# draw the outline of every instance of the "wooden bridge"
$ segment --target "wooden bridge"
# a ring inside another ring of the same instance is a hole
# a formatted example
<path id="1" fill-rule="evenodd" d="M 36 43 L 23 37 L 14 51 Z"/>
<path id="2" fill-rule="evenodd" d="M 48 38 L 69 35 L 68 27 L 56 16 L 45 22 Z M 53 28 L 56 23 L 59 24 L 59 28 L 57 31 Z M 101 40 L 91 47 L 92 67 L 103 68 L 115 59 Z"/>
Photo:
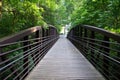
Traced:
<path id="1" fill-rule="evenodd" d="M 87 60 L 71 43 L 72 42 L 69 42 L 66 38 L 62 37 L 61 37 L 52 48 L 41 61 L 30 74 L 26 79 L 27 80 L 79 80 L 77 79 L 84 80 L 104 80 L 103 78 L 96 70 Z"/>
<path id="2" fill-rule="evenodd" d="M 84 25 L 77 25 L 77 26 L 71 29 L 68 34 L 67 39 L 63 36 L 59 36 L 55 27 L 51 26 L 49 26 L 46 30 L 42 27 L 34 27 L 23 31 L 19 33 L 5 38 L 0 40 L 0 80 L 119 80 L 120 78 L 120 36 L 116 34 L 108 32 L 108 31 L 92 26 Z"/>

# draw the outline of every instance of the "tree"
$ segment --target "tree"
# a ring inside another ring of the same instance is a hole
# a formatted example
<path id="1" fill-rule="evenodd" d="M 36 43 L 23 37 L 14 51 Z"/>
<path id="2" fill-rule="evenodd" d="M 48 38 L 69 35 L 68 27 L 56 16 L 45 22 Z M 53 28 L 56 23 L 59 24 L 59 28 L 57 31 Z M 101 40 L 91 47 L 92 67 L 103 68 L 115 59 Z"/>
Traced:
<path id="1" fill-rule="evenodd" d="M 11 0 L 7 1 L 9 0 L 4 0 L 3 2 L 4 4 L 2 8 L 2 15 L 3 15 L 1 19 L 0 20 L 0 31 L 1 29 L 0 33 L 3 35 L 0 35 L 0 37 L 6 36 L 7 35 L 12 34 L 21 30 L 31 27 L 38 25 L 44 25 L 46 24 L 43 19 L 42 14 L 44 11 L 42 7 L 38 7 L 37 5 L 38 4 L 33 2 L 27 1 Z"/>
<path id="2" fill-rule="evenodd" d="M 103 28 L 119 33 L 120 31 L 120 26 L 119 28 L 120 24 L 120 1 L 118 0 L 98 0 L 100 1 L 96 0 L 82 0 L 78 2 L 76 2 L 80 4 L 76 6 L 75 9 L 71 15 L 71 22 L 73 26 L 79 24 L 85 24 L 97 26 Z"/>

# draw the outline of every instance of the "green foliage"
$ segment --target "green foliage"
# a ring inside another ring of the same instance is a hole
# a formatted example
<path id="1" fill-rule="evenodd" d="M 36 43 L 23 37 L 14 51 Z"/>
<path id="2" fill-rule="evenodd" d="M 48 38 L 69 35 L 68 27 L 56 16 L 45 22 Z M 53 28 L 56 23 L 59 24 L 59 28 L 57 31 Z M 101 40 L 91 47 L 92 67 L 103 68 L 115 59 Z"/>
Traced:
<path id="1" fill-rule="evenodd" d="M 114 32 L 120 33 L 120 0 L 3 0 L 0 3 L 3 3 L 0 7 L 0 13 L 3 13 L 1 18 L 0 16 L 0 37 L 6 36 L 7 35 L 12 34 L 21 30 L 31 27 L 40 25 L 41 26 L 47 26 L 47 24 L 50 24 L 57 27 L 58 31 L 60 31 L 62 26 L 65 26 L 66 24 L 70 24 L 73 26 L 77 25 L 78 24 L 86 24 L 100 27 L 105 29 L 110 30 Z M 2 9 L 1 11 L 1 7 L 2 6 Z M 1 16 L 1 14 L 0 15 Z"/>
<path id="2" fill-rule="evenodd" d="M 0 35 L 0 37 L 2 37 L 10 34 L 13 33 L 17 32 L 24 29 L 38 25 L 44 25 L 45 23 L 43 19 L 42 14 L 44 11 L 42 7 L 38 7 L 36 4 L 36 3 L 31 2 L 27 1 L 22 2 L 18 0 L 4 0 L 3 3 L 4 3 L 3 7 L 2 18 L 0 20 L 0 31 L 1 29 L 0 33 L 2 33 L 2 35 Z"/>
<path id="3" fill-rule="evenodd" d="M 71 16 L 71 20 L 72 26 L 74 26 L 78 24 L 85 24 L 97 26 L 102 28 L 110 30 L 115 32 L 120 33 L 120 32 L 118 32 L 120 29 L 120 0 L 80 0 L 82 1 L 77 2 L 79 1 L 76 2 L 80 4 L 76 6 L 75 5 L 75 9 L 72 13 Z M 107 25 L 107 29 L 106 27 Z"/>
<path id="4" fill-rule="evenodd" d="M 56 10 L 58 6 L 56 2 L 56 0 L 4 0 L 2 3 L 5 5 L 2 5 L 2 17 L 0 19 L 0 37 L 3 37 L 8 35 L 13 34 L 24 29 L 35 26 L 47 26 L 47 24 L 51 24 L 58 27 L 59 25 L 58 26 L 55 20 L 55 16 Z M 60 29 L 59 27 L 58 29 Z"/>

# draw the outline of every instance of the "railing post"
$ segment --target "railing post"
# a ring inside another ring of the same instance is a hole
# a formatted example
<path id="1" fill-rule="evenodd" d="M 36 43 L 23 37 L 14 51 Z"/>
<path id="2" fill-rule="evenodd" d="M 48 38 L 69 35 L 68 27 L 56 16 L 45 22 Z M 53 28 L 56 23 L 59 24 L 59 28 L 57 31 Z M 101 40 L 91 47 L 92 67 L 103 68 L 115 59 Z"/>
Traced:
<path id="1" fill-rule="evenodd" d="M 87 29 L 84 29 L 84 37 L 87 37 Z"/>
<path id="2" fill-rule="evenodd" d="M 28 61 L 28 56 L 24 57 L 24 59 L 23 59 L 23 64 L 25 64 L 25 65 L 23 66 L 23 68 L 26 68 L 26 70 L 24 70 L 23 74 L 25 74 L 28 71 L 28 68 L 25 67 L 28 67 L 29 63 L 26 63 Z M 23 48 L 23 52 L 27 51 L 29 49 L 29 47 L 25 47 L 25 48 Z M 23 42 L 23 46 L 25 46 L 29 44 L 29 42 Z M 28 40 L 29 36 L 26 36 L 23 38 L 23 40 Z M 27 53 L 24 53 L 23 55 L 26 55 Z M 25 76 L 28 75 L 28 73 Z M 26 64 L 25 63 L 26 63 Z"/>
<path id="3" fill-rule="evenodd" d="M 83 29 L 84 28 L 80 27 L 80 35 L 81 39 L 83 34 L 81 33 L 83 33 Z"/>
<path id="4" fill-rule="evenodd" d="M 53 36 L 54 34 L 53 38 L 55 38 L 55 29 L 53 29 Z M 54 44 L 55 40 L 54 39 L 52 44 Z"/>
<path id="5" fill-rule="evenodd" d="M 92 59 L 90 59 L 93 64 L 95 62 L 94 58 L 95 60 L 95 55 L 94 57 L 95 54 L 93 50 L 91 50 L 90 54 L 90 58 Z M 91 31 L 90 37 L 91 39 L 95 39 L 95 32 L 93 31 Z M 93 45 L 92 43 L 96 42 L 94 40 L 90 40 L 91 44 L 88 45 L 90 45 L 94 47 L 94 43 Z"/>
<path id="6" fill-rule="evenodd" d="M 86 56 L 89 56 L 87 55 L 88 51 L 88 47 L 87 49 L 88 42 L 86 41 L 88 40 L 82 39 L 85 40 L 84 44 L 85 42 L 84 47 L 85 50 L 84 51 Z M 87 37 L 87 29 L 84 29 L 84 37 Z"/>
<path id="7" fill-rule="evenodd" d="M 38 33 L 35 33 L 39 35 L 38 36 L 40 39 L 40 44 L 39 42 L 40 47 L 38 56 L 44 55 L 42 53 L 42 52 L 44 41 L 45 38 L 42 38 L 45 36 L 44 32 L 45 34 L 45 30 L 42 26 Z M 41 59 L 41 57 L 37 58 L 39 59 L 38 63 Z"/>
<path id="8" fill-rule="evenodd" d="M 80 38 L 80 42 L 83 42 L 82 36 L 83 34 L 83 29 L 84 28 L 80 27 L 80 36 L 79 34 Z M 83 50 L 83 45 L 80 45 L 83 43 L 79 44 L 81 49 L 82 52 Z"/>
<path id="9" fill-rule="evenodd" d="M 73 32 L 74 31 L 70 30 L 70 34 L 68 34 L 68 39 L 70 39 L 71 40 Z"/>
<path id="10" fill-rule="evenodd" d="M 49 36 L 48 40 L 50 40 L 50 27 L 48 30 L 48 36 Z"/>
<path id="11" fill-rule="evenodd" d="M 50 36 L 49 34 L 50 38 L 50 40 L 54 38 L 53 34 L 54 36 L 54 29 L 51 27 L 49 27 Z M 53 40 L 50 44 L 50 48 L 49 46 L 50 49 L 52 44 L 53 44 Z"/>
<path id="12" fill-rule="evenodd" d="M 45 41 L 43 41 L 47 38 L 42 38 L 46 36 L 47 36 L 45 28 L 42 27 L 42 28 L 40 32 L 41 32 L 40 38 L 41 36 L 41 44 L 40 42 L 41 46 L 41 50 L 40 48 L 41 51 L 43 47 L 42 47 Z M 41 54 L 41 53 L 40 52 L 40 54 Z"/>
<path id="13" fill-rule="evenodd" d="M 76 33 L 76 34 L 74 35 L 79 36 L 79 27 L 78 25 L 75 29 Z"/>
<path id="14" fill-rule="evenodd" d="M 39 30 L 35 32 L 35 38 L 39 38 Z M 34 56 L 34 59 L 37 58 L 37 57 L 38 56 L 40 55 L 38 53 L 40 52 L 38 51 L 34 53 L 38 55 L 36 56 L 35 58 Z M 38 40 L 35 40 L 35 42 L 39 42 L 41 40 L 36 39 Z M 36 46 L 40 44 L 38 43 L 37 43 Z M 34 63 L 36 63 L 35 61 Z M 35 64 L 35 66 L 36 66 L 36 65 Z"/>
<path id="15" fill-rule="evenodd" d="M 109 62 L 105 56 L 103 56 L 103 61 L 104 73 L 108 75 L 109 77 Z M 102 46 L 109 47 L 110 45 L 110 44 L 105 42 L 101 43 L 104 45 Z M 107 48 L 103 48 L 103 52 L 104 51 L 107 53 L 109 53 L 111 51 Z M 105 36 L 104 37 L 104 41 L 110 42 L 109 41 L 109 37 Z M 105 54 L 105 55 L 109 55 L 110 54 Z"/>

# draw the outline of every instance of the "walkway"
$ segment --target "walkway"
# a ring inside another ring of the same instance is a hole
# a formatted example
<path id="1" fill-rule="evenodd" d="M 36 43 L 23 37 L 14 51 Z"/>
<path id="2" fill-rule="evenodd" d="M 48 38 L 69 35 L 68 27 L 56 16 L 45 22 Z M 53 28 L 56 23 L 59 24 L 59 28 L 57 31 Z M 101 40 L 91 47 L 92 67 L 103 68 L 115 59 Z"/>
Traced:
<path id="1" fill-rule="evenodd" d="M 66 39 L 67 38 L 61 37 L 51 49 L 47 54 L 41 61 L 27 77 L 25 80 L 104 80 L 104 79 L 101 75 L 87 60 L 71 43 L 71 42 Z"/>

